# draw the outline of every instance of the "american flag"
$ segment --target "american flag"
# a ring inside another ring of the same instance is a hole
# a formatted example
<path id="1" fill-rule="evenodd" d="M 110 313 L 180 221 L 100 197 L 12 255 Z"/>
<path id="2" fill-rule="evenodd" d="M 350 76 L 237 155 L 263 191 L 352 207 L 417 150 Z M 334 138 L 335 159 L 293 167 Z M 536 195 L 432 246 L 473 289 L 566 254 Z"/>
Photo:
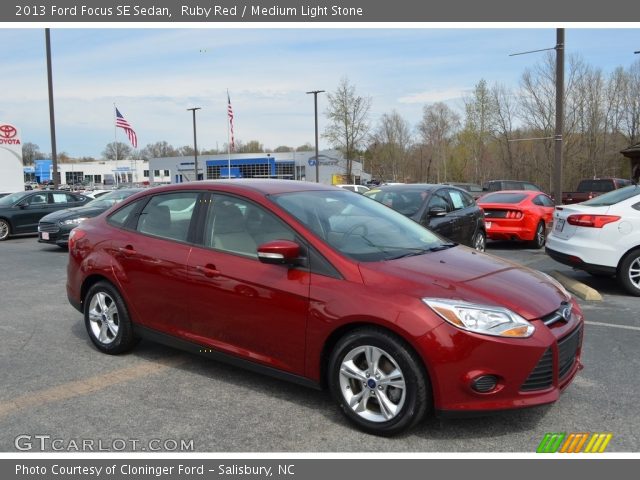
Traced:
<path id="1" fill-rule="evenodd" d="M 230 135 L 229 150 L 232 151 L 235 149 L 234 133 L 233 120 L 234 116 L 233 111 L 228 92 L 227 91 L 228 101 L 228 109 L 227 107 L 230 130 Z"/>
<path id="2" fill-rule="evenodd" d="M 133 147 L 137 149 L 137 137 L 136 133 L 133 128 L 126 119 L 122 115 L 116 107 L 116 126 L 123 129 L 127 135 Z"/>

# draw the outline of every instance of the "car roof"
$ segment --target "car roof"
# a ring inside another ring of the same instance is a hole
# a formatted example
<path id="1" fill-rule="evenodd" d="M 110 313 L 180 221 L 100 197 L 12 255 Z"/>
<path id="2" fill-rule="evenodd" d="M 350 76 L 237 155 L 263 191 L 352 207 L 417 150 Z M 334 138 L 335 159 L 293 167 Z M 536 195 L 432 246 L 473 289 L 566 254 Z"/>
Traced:
<path id="1" fill-rule="evenodd" d="M 450 185 L 430 184 L 422 183 L 424 184 L 408 184 L 386 185 L 381 185 L 373 188 L 369 191 L 379 190 L 390 191 L 406 191 L 410 190 L 429 191 L 439 188 L 446 187 L 450 187 Z"/>
<path id="2" fill-rule="evenodd" d="M 233 189 L 249 190 L 266 195 L 304 191 L 329 191 L 334 190 L 338 187 L 329 186 L 322 184 L 302 181 L 290 180 L 264 179 L 221 179 L 217 180 L 196 181 L 160 186 L 145 190 L 145 192 L 156 192 L 182 190 L 193 190 L 194 188 L 208 190 L 212 190 L 218 187 L 229 187 Z"/>

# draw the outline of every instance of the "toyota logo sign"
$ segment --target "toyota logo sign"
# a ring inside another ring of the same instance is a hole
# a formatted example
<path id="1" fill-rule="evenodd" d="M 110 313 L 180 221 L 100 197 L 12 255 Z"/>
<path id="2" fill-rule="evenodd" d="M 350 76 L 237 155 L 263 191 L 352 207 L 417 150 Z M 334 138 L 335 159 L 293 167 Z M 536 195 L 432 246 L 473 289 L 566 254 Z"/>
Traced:
<path id="1" fill-rule="evenodd" d="M 6 125 L 0 125 L 0 137 L 7 139 L 9 139 L 13 138 L 17 135 L 17 131 L 16 128 L 11 125 L 4 124 Z"/>

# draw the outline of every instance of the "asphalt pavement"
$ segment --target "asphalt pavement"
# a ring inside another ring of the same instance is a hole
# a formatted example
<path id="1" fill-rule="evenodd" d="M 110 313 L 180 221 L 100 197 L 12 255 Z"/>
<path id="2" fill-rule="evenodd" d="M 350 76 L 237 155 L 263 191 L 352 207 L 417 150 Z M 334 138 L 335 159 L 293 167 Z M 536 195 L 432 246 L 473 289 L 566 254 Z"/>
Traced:
<path id="1" fill-rule="evenodd" d="M 73 446 L 91 443 L 94 449 L 149 451 L 156 448 L 163 451 L 191 450 L 205 452 L 534 452 L 546 432 L 609 432 L 613 434 L 607 452 L 639 452 L 640 440 L 640 419 L 636 400 L 640 397 L 640 362 L 637 348 L 640 338 L 640 298 L 629 297 L 610 279 L 594 278 L 559 265 L 540 251 L 528 250 L 517 244 L 490 242 L 488 252 L 546 272 L 557 270 L 581 280 L 603 293 L 602 302 L 581 302 L 587 319 L 583 350 L 584 369 L 554 405 L 504 413 L 482 418 L 443 420 L 431 417 L 409 433 L 389 439 L 361 433 L 345 421 L 327 392 L 319 392 L 144 341 L 130 354 L 115 357 L 101 354 L 90 344 L 81 315 L 68 304 L 65 291 L 67 252 L 57 247 L 39 244 L 32 235 L 0 243 L 0 451 L 15 452 L 20 449 L 75 451 Z"/>

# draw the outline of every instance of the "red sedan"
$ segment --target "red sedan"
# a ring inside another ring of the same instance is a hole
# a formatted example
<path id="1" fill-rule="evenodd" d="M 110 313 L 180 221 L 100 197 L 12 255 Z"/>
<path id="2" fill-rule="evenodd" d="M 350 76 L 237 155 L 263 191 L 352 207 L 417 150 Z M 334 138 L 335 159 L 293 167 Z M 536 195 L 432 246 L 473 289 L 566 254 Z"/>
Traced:
<path id="1" fill-rule="evenodd" d="M 506 240 L 527 241 L 532 248 L 540 249 L 544 246 L 547 234 L 552 224 L 555 205 L 552 199 L 547 195 L 538 191 L 509 190 L 490 193 L 480 198 L 477 203 L 485 211 L 485 224 L 488 238 L 494 240 Z"/>
<path id="2" fill-rule="evenodd" d="M 555 402 L 579 370 L 584 320 L 579 306 L 563 287 L 546 275 L 447 241 L 399 213 L 365 197 L 340 189 L 307 182 L 261 180 L 182 183 L 145 190 L 71 231 L 66 289 L 70 303 L 82 313 L 89 338 L 100 352 L 117 355 L 133 348 L 139 338 L 147 338 L 195 353 L 316 388 L 327 386 L 347 418 L 366 431 L 389 436 L 413 426 L 428 412 L 456 414 L 527 407 Z"/>

